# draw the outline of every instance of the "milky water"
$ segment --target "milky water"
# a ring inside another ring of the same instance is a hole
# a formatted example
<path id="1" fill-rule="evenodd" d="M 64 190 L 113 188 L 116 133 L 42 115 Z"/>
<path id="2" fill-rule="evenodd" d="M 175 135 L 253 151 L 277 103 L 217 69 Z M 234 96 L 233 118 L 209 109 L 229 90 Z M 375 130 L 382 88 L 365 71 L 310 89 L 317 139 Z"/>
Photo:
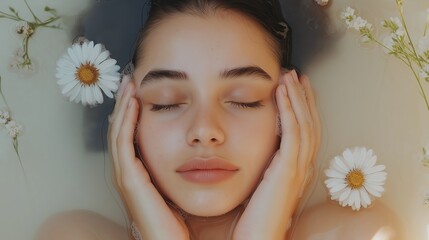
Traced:
<path id="1" fill-rule="evenodd" d="M 76 209 L 87 209 L 97 212 L 122 225 L 126 224 L 123 208 L 111 183 L 111 166 L 106 151 L 106 117 L 113 107 L 112 100 L 94 109 L 65 101 L 56 83 L 55 74 L 56 62 L 77 35 L 85 35 L 88 39 L 104 43 L 121 66 L 125 66 L 131 58 L 138 30 L 145 18 L 144 1 L 105 0 L 95 1 L 38 0 L 29 2 L 34 12 L 42 18 L 49 16 L 42 11 L 45 6 L 55 8 L 62 17 L 62 30 L 41 29 L 33 36 L 30 45 L 30 53 L 36 64 L 35 70 L 28 73 L 11 70 L 9 64 L 14 52 L 20 45 L 21 39 L 14 34 L 15 22 L 0 18 L 0 75 L 2 79 L 2 90 L 12 111 L 13 117 L 24 126 L 24 131 L 19 140 L 20 155 L 28 180 L 27 184 L 12 144 L 4 128 L 0 128 L 0 239 L 32 240 L 41 223 L 49 216 L 62 211 Z M 282 4 L 294 34 L 293 62 L 309 75 L 316 93 L 323 124 L 323 138 L 318 160 L 322 169 L 327 167 L 329 160 L 343 151 L 346 147 L 361 146 L 372 148 L 377 155 L 379 163 L 387 165 L 388 178 L 385 195 L 378 201 L 394 212 L 404 230 L 406 239 L 429 239 L 429 208 L 423 204 L 425 195 L 429 190 L 429 169 L 421 166 L 421 148 L 429 143 L 429 114 L 420 95 L 416 82 L 408 69 L 399 61 L 387 55 L 377 46 L 360 44 L 357 34 L 344 31 L 339 19 L 339 13 L 345 6 L 352 5 L 371 22 L 377 24 L 383 19 L 397 14 L 393 0 L 352 0 L 334 1 L 329 8 L 321 9 L 314 6 L 311 1 L 288 1 Z M 421 36 L 426 17 L 427 0 L 406 1 L 405 10 L 411 36 Z M 327 191 L 323 185 L 324 175 L 320 174 L 316 188 L 306 207 L 311 208 L 328 201 Z M 24 18 L 32 18 L 23 1 L 3 0 L 0 4 L 0 11 L 5 11 L 12 5 Z M 0 100 L 0 109 L 5 106 Z M 331 232 L 335 232 L 336 227 L 332 226 Z"/>

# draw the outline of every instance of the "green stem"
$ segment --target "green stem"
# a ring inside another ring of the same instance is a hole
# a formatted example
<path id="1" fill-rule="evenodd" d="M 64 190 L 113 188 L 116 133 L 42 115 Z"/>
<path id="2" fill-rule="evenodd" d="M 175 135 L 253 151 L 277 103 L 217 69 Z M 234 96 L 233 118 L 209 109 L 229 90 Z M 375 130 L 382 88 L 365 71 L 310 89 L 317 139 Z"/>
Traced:
<path id="1" fill-rule="evenodd" d="M 1 88 L 1 75 L 0 78 L 0 94 L 7 108 L 8 110 L 9 108 L 9 106 L 5 98 Z"/>
<path id="2" fill-rule="evenodd" d="M 2 17 L 17 21 L 24 21 L 24 20 L 16 16 L 8 14 L 2 11 L 0 11 L 0 14 L 2 14 L 5 16 L 0 16 L 1 19 Z"/>
<path id="3" fill-rule="evenodd" d="M 52 18 L 42 23 L 35 24 L 35 26 L 47 27 L 49 27 L 45 25 L 47 25 L 58 20 L 59 19 L 61 18 L 58 16 L 53 18 Z"/>
<path id="4" fill-rule="evenodd" d="M 424 30 L 423 37 L 425 37 L 427 33 L 428 25 L 429 21 L 429 17 L 428 15 L 428 20 L 426 22 Z"/>
<path id="5" fill-rule="evenodd" d="M 61 27 L 57 26 L 42 26 L 46 28 L 57 29 L 61 29 Z"/>
<path id="6" fill-rule="evenodd" d="M 27 0 L 24 0 L 24 1 L 26 5 L 33 17 L 36 22 L 38 23 L 42 22 L 40 20 L 34 13 L 27 2 Z"/>
<path id="7" fill-rule="evenodd" d="M 18 140 L 16 136 L 13 140 L 13 145 L 19 161 L 21 168 L 23 172 L 24 177 L 27 184 L 28 186 L 28 180 L 25 170 L 23 166 L 22 161 L 19 154 L 18 144 Z"/>
<path id="8" fill-rule="evenodd" d="M 409 59 L 407 59 L 409 63 L 411 69 L 414 75 L 416 80 L 417 80 L 421 93 L 425 101 L 426 105 L 426 106 L 429 112 L 429 103 L 426 95 L 422 85 L 420 79 L 411 63 L 411 60 Z"/>
<path id="9" fill-rule="evenodd" d="M 24 58 L 23 66 L 31 65 L 31 60 L 28 53 L 29 37 L 25 37 L 23 41 L 23 47 L 24 51 L 23 60 Z"/>
<path id="10" fill-rule="evenodd" d="M 415 57 L 420 68 L 422 68 L 422 64 L 419 58 L 416 50 L 413 43 L 408 30 L 405 20 L 403 12 L 402 5 L 401 7 L 397 1 L 397 6 L 399 10 L 401 18 L 401 21 L 404 28 L 409 42 L 412 48 L 412 54 L 414 54 L 414 58 Z"/>
<path id="11" fill-rule="evenodd" d="M 392 50 L 386 46 L 382 43 L 380 42 L 376 39 L 372 37 L 370 39 L 376 43 L 390 52 Z M 395 56 L 399 59 L 405 64 L 409 67 L 411 67 L 411 65 L 404 59 L 400 56 L 398 55 Z"/>

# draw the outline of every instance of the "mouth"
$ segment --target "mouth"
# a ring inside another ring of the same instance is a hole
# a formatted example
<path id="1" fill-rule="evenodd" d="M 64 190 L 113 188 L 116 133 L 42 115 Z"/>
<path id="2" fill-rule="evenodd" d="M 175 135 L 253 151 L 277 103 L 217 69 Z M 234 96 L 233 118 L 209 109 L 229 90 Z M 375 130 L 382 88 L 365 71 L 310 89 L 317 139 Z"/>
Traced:
<path id="1" fill-rule="evenodd" d="M 216 158 L 205 159 L 201 158 L 196 158 L 187 162 L 179 167 L 176 171 L 182 177 L 186 180 L 194 183 L 205 184 L 213 184 L 221 182 L 226 180 L 230 178 L 238 172 L 238 167 L 222 159 Z"/>

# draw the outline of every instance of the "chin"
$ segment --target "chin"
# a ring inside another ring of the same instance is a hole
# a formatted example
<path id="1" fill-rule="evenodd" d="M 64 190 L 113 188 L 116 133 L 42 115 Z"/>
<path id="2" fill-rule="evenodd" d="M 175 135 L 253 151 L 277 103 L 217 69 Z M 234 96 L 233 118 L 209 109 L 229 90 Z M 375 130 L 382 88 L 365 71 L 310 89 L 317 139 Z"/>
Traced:
<path id="1" fill-rule="evenodd" d="M 225 214 L 233 210 L 236 206 L 232 208 L 218 208 L 220 209 L 210 207 L 210 208 L 206 206 L 206 207 L 201 208 L 183 209 L 183 210 L 189 214 L 196 216 L 203 217 L 211 217 L 220 216 Z"/>
<path id="2" fill-rule="evenodd" d="M 223 215 L 231 211 L 235 208 L 242 203 L 242 201 L 238 202 L 232 201 L 231 198 L 226 198 L 218 199 L 212 198 L 210 199 L 189 199 L 183 204 L 178 204 L 182 210 L 190 214 L 195 216 L 206 217 L 211 217 Z"/>

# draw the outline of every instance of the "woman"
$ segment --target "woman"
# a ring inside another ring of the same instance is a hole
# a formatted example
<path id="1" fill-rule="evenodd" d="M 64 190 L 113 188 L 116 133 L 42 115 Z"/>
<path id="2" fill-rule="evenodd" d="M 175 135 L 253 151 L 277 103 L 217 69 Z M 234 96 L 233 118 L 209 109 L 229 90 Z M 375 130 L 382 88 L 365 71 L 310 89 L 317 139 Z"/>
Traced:
<path id="1" fill-rule="evenodd" d="M 109 145 L 114 167 L 114 177 L 134 227 L 135 238 L 148 239 L 286 239 L 295 211 L 309 178 L 319 145 L 320 125 L 314 97 L 309 80 L 304 76 L 298 77 L 296 70 L 288 71 L 290 50 L 289 42 L 290 32 L 282 17 L 278 1 L 252 0 L 196 0 L 168 1 L 154 0 L 146 24 L 142 30 L 133 60 L 134 70 L 132 74 L 124 77 L 111 118 L 109 133 Z"/>
<path id="2" fill-rule="evenodd" d="M 231 235 L 235 239 L 285 239 L 290 222 L 305 183 L 305 176 L 316 154 L 319 141 L 319 125 L 315 102 L 308 79 L 304 76 L 299 79 L 295 71 L 282 72 L 282 66 L 288 66 L 287 39 L 288 29 L 281 16 L 274 11 L 278 5 L 270 1 L 153 1 L 148 21 L 140 36 L 139 44 L 134 59 L 135 70 L 125 91 L 119 93 L 109 134 L 117 184 L 130 215 L 143 239 L 200 239 L 204 238 L 225 239 Z M 278 115 L 281 123 L 276 124 Z"/>

